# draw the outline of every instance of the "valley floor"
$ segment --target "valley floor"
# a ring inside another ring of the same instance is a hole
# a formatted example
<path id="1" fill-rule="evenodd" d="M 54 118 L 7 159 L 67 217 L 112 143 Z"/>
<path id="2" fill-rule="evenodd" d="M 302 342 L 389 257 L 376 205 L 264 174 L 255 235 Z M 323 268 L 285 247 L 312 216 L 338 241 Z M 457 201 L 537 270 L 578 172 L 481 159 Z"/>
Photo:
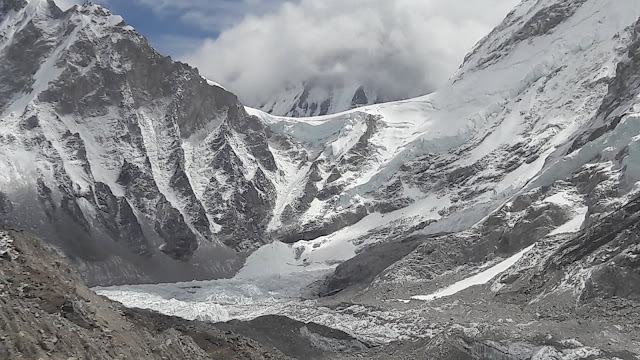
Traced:
<path id="1" fill-rule="evenodd" d="M 369 348 L 337 346 L 321 358 L 430 359 L 637 359 L 640 352 L 640 303 L 618 298 L 607 300 L 597 299 L 577 304 L 560 301 L 527 304 L 516 294 L 497 294 L 495 278 L 527 256 L 531 247 L 502 261 L 496 261 L 452 275 L 449 286 L 441 285 L 435 292 L 433 286 L 408 281 L 404 284 L 377 282 L 368 288 L 363 285 L 348 288 L 334 296 L 310 300 L 299 300 L 309 291 L 308 284 L 328 273 L 330 269 L 320 269 L 310 272 L 301 271 L 262 277 L 244 277 L 242 272 L 235 279 L 173 284 L 144 285 L 94 289 L 98 292 L 129 307 L 150 309 L 169 315 L 181 316 L 187 319 L 234 323 L 233 328 L 259 341 L 261 334 L 246 333 L 236 320 L 254 322 L 272 315 L 287 317 L 303 323 L 314 323 L 342 331 Z M 282 342 L 275 341 L 273 345 L 293 357 L 301 356 L 294 350 L 284 351 Z M 324 339 L 318 346 L 324 348 L 332 341 Z M 293 332 L 301 332 L 302 325 L 293 325 Z"/>
<path id="2" fill-rule="evenodd" d="M 435 288 L 424 284 L 375 281 L 370 285 L 351 286 L 333 296 L 310 300 L 300 300 L 313 289 L 308 284 L 330 272 L 331 268 L 264 276 L 243 272 L 233 279 L 199 282 L 97 288 L 96 292 L 123 303 L 125 308 L 89 291 L 58 254 L 29 235 L 17 232 L 2 232 L 0 238 L 0 301 L 3 305 L 0 320 L 0 358 L 49 359 L 85 357 L 99 359 L 126 358 L 132 354 L 141 359 L 170 358 L 215 359 L 359 359 L 610 359 L 637 360 L 640 353 L 640 306 L 638 302 L 617 297 L 576 302 L 566 301 L 545 301 L 523 302 L 521 293 L 496 291 L 504 277 L 538 254 L 533 247 L 505 259 L 495 259 L 474 269 L 461 269 Z M 433 294 L 417 300 L 415 294 Z"/>

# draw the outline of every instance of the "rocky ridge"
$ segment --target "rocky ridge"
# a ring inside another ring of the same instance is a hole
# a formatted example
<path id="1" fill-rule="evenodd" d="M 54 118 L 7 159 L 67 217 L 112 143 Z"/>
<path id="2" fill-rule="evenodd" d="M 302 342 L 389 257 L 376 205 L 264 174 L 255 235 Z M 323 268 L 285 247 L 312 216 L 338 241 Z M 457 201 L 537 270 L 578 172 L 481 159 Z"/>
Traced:
<path id="1" fill-rule="evenodd" d="M 0 356 L 4 359 L 64 359 L 81 358 L 104 359 L 223 359 L 289 359 L 284 354 L 272 348 L 267 348 L 252 340 L 227 331 L 221 331 L 208 324 L 193 322 L 190 328 L 181 325 L 179 320 L 168 318 L 162 320 L 173 325 L 160 330 L 145 325 L 159 319 L 140 313 L 125 309 L 120 305 L 97 295 L 87 288 L 57 252 L 34 237 L 21 232 L 0 231 L 0 309 Z"/>

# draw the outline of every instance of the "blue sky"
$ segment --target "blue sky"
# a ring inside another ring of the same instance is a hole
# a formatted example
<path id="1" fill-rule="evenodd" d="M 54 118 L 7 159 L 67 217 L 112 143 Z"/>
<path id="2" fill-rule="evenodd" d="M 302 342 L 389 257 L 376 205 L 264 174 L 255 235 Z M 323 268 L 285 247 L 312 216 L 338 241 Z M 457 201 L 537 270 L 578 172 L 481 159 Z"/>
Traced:
<path id="1" fill-rule="evenodd" d="M 176 13 L 168 11 L 159 11 L 151 9 L 148 5 L 140 2 L 127 0 L 110 0 L 107 5 L 110 10 L 116 14 L 122 15 L 129 24 L 134 26 L 140 32 L 144 34 L 160 36 L 169 34 L 193 37 L 203 37 L 212 36 L 216 37 L 221 29 L 215 29 L 215 25 L 208 29 L 204 29 L 198 26 L 180 21 L 176 21 Z"/>
<path id="2" fill-rule="evenodd" d="M 110 0 L 107 5 L 114 14 L 122 15 L 127 23 L 135 27 L 139 32 L 147 37 L 151 43 L 157 50 L 166 55 L 179 56 L 189 51 L 192 47 L 196 47 L 201 39 L 211 37 L 216 38 L 222 29 L 218 28 L 204 29 L 198 26 L 180 21 L 175 21 L 177 14 L 169 12 L 159 12 L 152 9 L 147 5 L 136 1 L 124 0 Z"/>
<path id="3" fill-rule="evenodd" d="M 99 0 L 94 1 L 107 7 L 115 14 L 122 15 L 127 23 L 135 27 L 139 32 L 147 37 L 155 48 L 164 54 L 179 57 L 199 47 L 205 39 L 216 39 L 221 32 L 232 27 L 240 22 L 247 16 L 264 16 L 277 10 L 285 0 L 136 0 Z"/>

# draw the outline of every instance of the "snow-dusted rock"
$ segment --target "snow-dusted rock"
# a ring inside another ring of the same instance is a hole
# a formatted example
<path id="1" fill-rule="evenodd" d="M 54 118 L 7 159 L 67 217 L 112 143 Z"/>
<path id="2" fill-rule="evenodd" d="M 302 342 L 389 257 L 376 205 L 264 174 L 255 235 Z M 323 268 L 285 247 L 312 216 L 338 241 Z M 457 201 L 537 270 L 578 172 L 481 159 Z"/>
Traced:
<path id="1" fill-rule="evenodd" d="M 355 84 L 343 85 L 336 84 L 332 85 L 323 84 L 312 81 L 297 85 L 292 85 L 273 95 L 265 102 L 259 105 L 258 109 L 270 114 L 278 116 L 297 117 L 302 117 L 321 116 L 338 113 L 363 106 L 377 104 L 396 99 L 388 99 L 377 95 L 378 90 Z"/>
<path id="2" fill-rule="evenodd" d="M 450 232 L 484 240 L 454 262 L 510 256 L 546 236 L 576 231 L 593 223 L 633 197 L 640 181 L 638 142 L 637 24 L 640 6 L 635 0 L 524 1 L 469 54 L 448 85 L 427 96 L 405 101 L 367 106 L 334 115 L 301 119 L 279 117 L 242 106 L 233 94 L 200 76 L 196 70 L 158 54 L 130 26 L 98 5 L 83 5 L 62 13 L 51 1 L 3 1 L 0 29 L 0 127 L 0 209 L 3 225 L 33 230 L 64 249 L 77 263 L 91 283 L 169 281 L 231 275 L 241 266 L 240 256 L 275 240 L 294 243 L 291 262 L 302 266 L 317 263 L 331 266 L 356 255 L 363 247 L 381 241 L 411 236 L 432 237 Z M 350 100 L 365 104 L 356 86 Z M 373 97 L 363 88 L 368 103 Z"/>

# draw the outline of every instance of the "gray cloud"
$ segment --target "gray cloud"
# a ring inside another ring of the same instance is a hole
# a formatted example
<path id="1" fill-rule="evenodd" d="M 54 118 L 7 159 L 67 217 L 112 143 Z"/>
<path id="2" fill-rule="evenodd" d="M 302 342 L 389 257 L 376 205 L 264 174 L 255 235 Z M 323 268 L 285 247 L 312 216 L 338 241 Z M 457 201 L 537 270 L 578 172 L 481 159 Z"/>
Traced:
<path id="1" fill-rule="evenodd" d="M 359 84 L 379 89 L 386 98 L 401 99 L 428 93 L 448 79 L 461 63 L 464 56 L 478 40 L 500 22 L 519 0 L 321 0 L 302 0 L 298 3 L 283 3 L 275 11 L 260 16 L 250 15 L 220 34 L 217 39 L 208 39 L 196 50 L 183 56 L 184 60 L 198 67 L 203 74 L 221 83 L 239 95 L 246 104 L 257 106 L 271 95 L 291 84 L 300 84 L 307 81 L 321 81 L 332 85 Z M 178 1 L 163 0 L 164 6 L 180 6 Z M 201 16 L 195 21 L 206 27 L 206 16 Z M 243 5 L 252 2 L 264 3 L 265 0 L 244 0 Z"/>

